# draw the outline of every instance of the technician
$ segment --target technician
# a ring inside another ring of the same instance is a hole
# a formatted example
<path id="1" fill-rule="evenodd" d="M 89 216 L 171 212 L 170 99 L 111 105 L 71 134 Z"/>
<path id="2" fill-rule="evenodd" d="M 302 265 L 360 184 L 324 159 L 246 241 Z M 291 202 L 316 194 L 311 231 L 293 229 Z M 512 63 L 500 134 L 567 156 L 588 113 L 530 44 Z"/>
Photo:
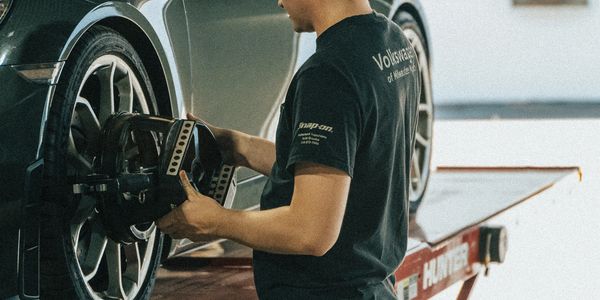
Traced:
<path id="1" fill-rule="evenodd" d="M 407 242 L 409 171 L 416 126 L 420 83 L 416 54 L 400 28 L 384 16 L 373 11 L 368 0 L 279 0 L 278 5 L 287 10 L 295 32 L 317 32 L 317 50 L 294 76 L 283 104 L 274 144 L 266 140 L 237 131 L 210 126 L 228 163 L 250 168 L 270 177 L 261 196 L 261 211 L 237 211 L 225 209 L 190 186 L 185 174 L 180 175 L 189 200 L 158 221 L 159 229 L 175 238 L 202 240 L 214 237 L 231 239 L 255 249 L 253 258 L 256 288 L 260 299 L 394 299 L 391 275 L 401 262 L 405 254 Z"/>

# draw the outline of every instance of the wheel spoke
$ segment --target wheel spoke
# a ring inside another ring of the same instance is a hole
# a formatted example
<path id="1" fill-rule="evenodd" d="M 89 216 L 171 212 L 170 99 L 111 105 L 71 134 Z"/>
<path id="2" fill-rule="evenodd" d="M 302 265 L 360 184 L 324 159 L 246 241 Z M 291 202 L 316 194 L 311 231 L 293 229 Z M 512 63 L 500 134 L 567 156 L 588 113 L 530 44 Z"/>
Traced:
<path id="1" fill-rule="evenodd" d="M 114 86 L 114 79 L 116 68 L 116 63 L 112 62 L 110 66 L 97 70 L 97 75 L 99 79 L 101 87 L 100 92 L 99 120 L 102 125 L 115 111 Z"/>
<path id="2" fill-rule="evenodd" d="M 76 147 L 72 132 L 69 132 L 69 135 L 67 149 L 67 158 L 70 164 L 79 172 L 84 175 L 88 173 L 92 170 L 92 163 L 86 158 L 81 154 L 79 152 Z"/>
<path id="3" fill-rule="evenodd" d="M 71 239 L 73 246 L 73 248 L 77 254 L 79 245 L 78 243 L 81 230 L 83 226 L 83 223 L 75 224 L 71 223 Z"/>
<path id="4" fill-rule="evenodd" d="M 428 140 L 422 135 L 418 132 L 417 131 L 415 138 L 417 143 L 423 146 L 428 146 L 430 143 L 430 141 Z"/>
<path id="5" fill-rule="evenodd" d="M 116 83 L 118 89 L 119 99 L 119 106 L 118 111 L 131 112 L 133 109 L 134 94 L 132 82 L 132 77 L 131 72 L 128 71 L 126 75 Z"/>
<path id="6" fill-rule="evenodd" d="M 421 151 L 415 150 L 414 154 L 413 152 L 412 165 L 413 171 L 415 176 L 411 180 L 413 184 L 418 184 L 421 178 L 421 168 L 419 164 L 419 152 Z"/>
<path id="7" fill-rule="evenodd" d="M 144 91 L 141 86 L 137 78 L 136 77 L 132 77 L 131 84 L 132 82 L 132 89 L 136 99 L 138 100 L 136 104 L 138 104 L 141 113 L 147 114 L 151 113 Z"/>
<path id="8" fill-rule="evenodd" d="M 88 195 L 83 195 L 75 212 L 74 216 L 71 221 L 71 224 L 76 225 L 82 225 L 93 213 L 96 206 L 96 199 Z"/>
<path id="9" fill-rule="evenodd" d="M 103 232 L 100 225 L 99 220 L 96 219 L 92 224 L 90 242 L 84 259 L 80 261 L 80 265 L 85 279 L 87 281 L 91 280 L 95 275 L 102 260 L 108 241 L 107 237 Z"/>
<path id="10" fill-rule="evenodd" d="M 121 245 L 113 241 L 108 241 L 106 248 L 106 254 L 108 270 L 108 278 L 109 280 L 107 292 L 108 296 L 120 299 L 125 299 L 125 292 L 123 287 L 122 274 Z"/>
<path id="11" fill-rule="evenodd" d="M 100 123 L 88 100 L 82 97 L 78 97 L 75 108 L 75 113 L 77 114 L 81 128 L 85 132 L 85 136 L 88 143 L 88 148 L 91 152 L 95 152 L 97 150 L 101 132 L 101 128 Z"/>
<path id="12" fill-rule="evenodd" d="M 141 263 L 139 247 L 139 243 L 135 243 L 130 245 L 125 246 L 125 251 L 127 259 L 127 267 L 125 273 L 123 277 L 126 278 L 136 285 L 139 286 L 142 280 L 141 275 Z"/>

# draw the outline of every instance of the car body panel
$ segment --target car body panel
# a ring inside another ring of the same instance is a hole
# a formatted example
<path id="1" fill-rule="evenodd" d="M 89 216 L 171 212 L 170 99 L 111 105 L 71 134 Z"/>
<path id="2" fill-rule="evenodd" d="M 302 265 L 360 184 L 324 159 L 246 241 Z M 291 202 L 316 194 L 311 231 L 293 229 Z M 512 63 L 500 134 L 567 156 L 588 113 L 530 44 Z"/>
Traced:
<path id="1" fill-rule="evenodd" d="M 2 90 L 1 98 L 9 97 L 14 100 L 9 103 L 1 102 L 0 107 L 0 157 L 0 261 L 2 268 L 0 275 L 0 299 L 13 294 L 17 289 L 17 272 L 19 236 L 21 230 L 29 224 L 30 219 L 24 219 L 22 213 L 25 208 L 27 178 L 26 173 L 28 166 L 35 161 L 40 132 L 39 122 L 48 93 L 50 87 L 29 82 L 18 75 L 13 68 L 6 66 L 0 66 L 0 76 L 2 83 L 12 88 Z"/>
<path id="2" fill-rule="evenodd" d="M 190 44 L 192 59 L 193 100 L 191 110 L 210 122 L 226 128 L 241 130 L 254 135 L 265 135 L 262 131 L 274 106 L 283 98 L 295 61 L 297 36 L 292 31 L 285 11 L 277 7 L 272 0 L 239 1 L 235 0 L 186 0 L 190 32 Z"/>
<path id="3" fill-rule="evenodd" d="M 170 110 L 168 114 L 177 117 L 184 117 L 185 107 L 190 105 L 190 99 L 191 91 L 189 53 L 185 11 L 182 0 L 168 0 L 142 1 L 138 0 L 126 2 L 105 2 L 89 11 L 80 21 L 65 43 L 58 60 L 61 61 L 66 60 L 71 52 L 76 46 L 78 40 L 89 28 L 97 24 L 113 28 L 118 32 L 124 26 L 135 26 L 150 42 L 152 49 L 139 49 L 140 52 L 151 51 L 155 53 L 166 81 L 169 99 L 158 99 L 158 101 L 170 101 Z M 115 19 L 126 24 L 117 26 Z"/>
<path id="4" fill-rule="evenodd" d="M 7 17 L 0 26 L 0 61 L 0 65 L 9 65 L 57 62 L 61 51 L 65 47 L 65 42 L 79 21 L 94 5 L 86 1 L 57 1 L 30 0 L 26 1 L 14 1 Z"/>
<path id="5" fill-rule="evenodd" d="M 26 226 L 35 224 L 22 217 L 32 218 L 39 200 L 40 185 L 35 183 L 42 167 L 44 127 L 56 86 L 50 83 L 36 83 L 21 76 L 15 71 L 18 66 L 67 61 L 82 35 L 94 25 L 110 26 L 130 40 L 157 81 L 164 80 L 164 86 L 159 85 L 158 101 L 166 103 L 168 109 L 162 113 L 182 118 L 188 110 L 220 126 L 237 129 L 273 140 L 280 106 L 293 73 L 314 51 L 315 34 L 294 34 L 284 11 L 276 7 L 276 2 L 271 0 L 140 0 L 118 1 L 82 0 L 51 1 L 47 0 L 14 1 L 7 18 L 0 25 L 0 121 L 0 256 L 0 283 L 0 298 L 6 298 L 20 294 L 17 278 L 19 258 L 25 259 L 23 248 L 29 247 L 29 237 L 37 232 Z M 266 179 L 249 170 L 238 170 L 239 185 L 234 208 L 243 209 L 255 207 Z M 411 9 L 427 33 L 425 18 L 417 0 L 372 0 L 373 8 L 387 16 L 393 17 L 398 9 Z M 187 250 L 194 247 L 188 242 L 183 244 Z M 58 80 L 66 80 L 58 72 Z"/>

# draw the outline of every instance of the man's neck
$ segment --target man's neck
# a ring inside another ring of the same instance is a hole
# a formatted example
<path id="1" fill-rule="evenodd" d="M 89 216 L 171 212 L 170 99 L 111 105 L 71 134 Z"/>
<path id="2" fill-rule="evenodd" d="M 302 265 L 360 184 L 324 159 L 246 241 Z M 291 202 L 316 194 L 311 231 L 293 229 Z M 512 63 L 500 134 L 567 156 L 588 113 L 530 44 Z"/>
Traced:
<path id="1" fill-rule="evenodd" d="M 354 2 L 351 4 L 338 5 L 334 4 L 321 7 L 315 14 L 313 26 L 318 37 L 319 36 L 330 27 L 344 19 L 352 16 L 368 14 L 373 11 L 368 2 L 369 1 L 362 1 L 358 2 Z M 331 2 L 337 2 L 336 0 Z"/>

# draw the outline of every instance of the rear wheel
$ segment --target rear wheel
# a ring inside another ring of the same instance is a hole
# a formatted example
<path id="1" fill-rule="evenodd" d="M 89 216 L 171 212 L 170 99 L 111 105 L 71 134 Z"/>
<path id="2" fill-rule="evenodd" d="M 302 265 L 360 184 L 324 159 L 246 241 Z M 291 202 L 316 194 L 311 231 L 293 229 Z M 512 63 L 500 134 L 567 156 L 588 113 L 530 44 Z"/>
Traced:
<path id="1" fill-rule="evenodd" d="M 433 127 L 433 121 L 434 117 L 429 58 L 427 50 L 427 45 L 420 27 L 412 15 L 406 12 L 401 12 L 393 19 L 402 29 L 405 35 L 409 40 L 416 52 L 418 59 L 421 81 L 421 94 L 418 107 L 418 119 L 415 146 L 411 163 L 411 172 L 409 197 L 410 209 L 410 213 L 415 214 L 425 194 L 426 189 L 430 174 L 430 165 L 432 149 Z"/>
<path id="2" fill-rule="evenodd" d="M 131 45 L 119 34 L 105 27 L 98 27 L 92 29 L 83 36 L 65 66 L 49 114 L 45 143 L 45 184 L 56 186 L 69 186 L 83 177 L 93 172 L 99 149 L 101 128 L 106 120 L 115 112 L 136 112 L 148 114 L 157 114 L 156 101 L 149 79 L 141 60 Z M 154 273 L 160 262 L 163 236 L 155 228 L 145 241 L 128 244 L 116 242 L 109 238 L 104 228 L 95 196 L 74 196 L 46 193 L 42 215 L 41 246 L 41 299 L 147 299 L 154 282 Z M 138 148 L 130 147 L 122 156 L 118 168 L 127 169 L 139 154 Z"/>

